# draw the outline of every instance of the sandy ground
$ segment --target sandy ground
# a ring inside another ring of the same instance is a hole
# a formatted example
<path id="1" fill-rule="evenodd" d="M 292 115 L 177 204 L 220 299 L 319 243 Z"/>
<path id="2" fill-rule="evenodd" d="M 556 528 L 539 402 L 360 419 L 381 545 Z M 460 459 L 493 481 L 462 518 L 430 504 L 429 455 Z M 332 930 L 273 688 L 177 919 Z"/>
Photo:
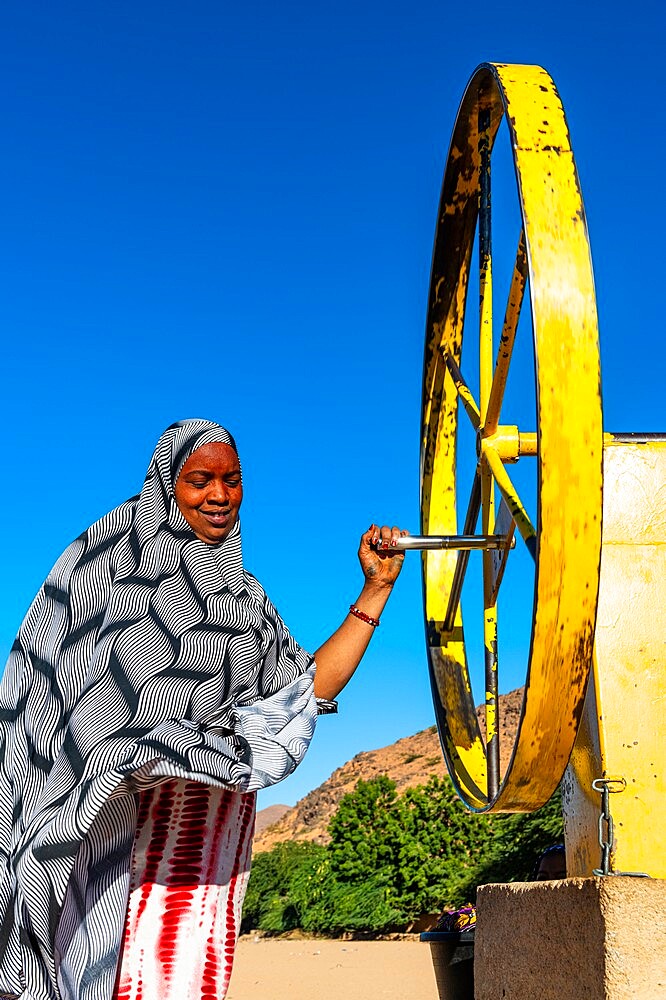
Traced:
<path id="1" fill-rule="evenodd" d="M 240 938 L 227 1000 L 355 1000 L 437 1000 L 437 991 L 429 945 L 418 940 L 378 941 L 278 940 L 257 939 L 250 935 Z"/>

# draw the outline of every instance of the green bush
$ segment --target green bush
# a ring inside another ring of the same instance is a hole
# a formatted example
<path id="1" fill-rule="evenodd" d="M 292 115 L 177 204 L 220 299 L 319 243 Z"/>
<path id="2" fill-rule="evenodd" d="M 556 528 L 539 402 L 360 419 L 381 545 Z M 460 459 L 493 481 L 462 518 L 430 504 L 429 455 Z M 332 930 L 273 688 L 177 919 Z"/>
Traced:
<path id="1" fill-rule="evenodd" d="M 244 904 L 241 931 L 245 932 L 251 929 L 259 929 L 268 933 L 282 933 L 302 926 L 308 897 L 307 886 L 327 854 L 326 848 L 309 842 L 287 842 L 276 845 L 270 852 L 261 852 L 254 858 Z"/>
<path id="2" fill-rule="evenodd" d="M 389 887 L 384 872 L 379 872 L 360 882 L 341 881 L 336 877 L 329 857 L 318 870 L 316 877 L 311 883 L 302 929 L 308 932 L 329 935 L 334 935 L 349 932 L 383 932 L 400 924 L 400 914 L 393 909 L 389 901 Z"/>
<path id="3" fill-rule="evenodd" d="M 384 775 L 366 782 L 360 780 L 354 792 L 344 797 L 329 827 L 331 838 L 329 849 L 333 874 L 339 882 L 351 884 L 348 892 L 360 891 L 378 875 L 385 890 L 387 903 L 393 922 L 405 925 L 424 912 L 436 911 L 456 902 L 491 839 L 491 823 L 486 817 L 470 815 L 456 795 L 449 780 L 432 777 L 425 786 L 408 789 L 401 797 L 397 795 L 394 783 Z"/>

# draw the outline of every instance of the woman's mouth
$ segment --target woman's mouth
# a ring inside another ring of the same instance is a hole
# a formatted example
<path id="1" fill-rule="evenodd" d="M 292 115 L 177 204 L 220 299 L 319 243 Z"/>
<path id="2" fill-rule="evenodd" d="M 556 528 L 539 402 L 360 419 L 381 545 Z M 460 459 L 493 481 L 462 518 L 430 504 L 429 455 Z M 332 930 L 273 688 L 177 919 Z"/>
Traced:
<path id="1" fill-rule="evenodd" d="M 229 511 L 207 511 L 201 510 L 200 512 L 202 516 L 204 516 L 209 523 L 217 527 L 226 527 L 229 519 Z"/>

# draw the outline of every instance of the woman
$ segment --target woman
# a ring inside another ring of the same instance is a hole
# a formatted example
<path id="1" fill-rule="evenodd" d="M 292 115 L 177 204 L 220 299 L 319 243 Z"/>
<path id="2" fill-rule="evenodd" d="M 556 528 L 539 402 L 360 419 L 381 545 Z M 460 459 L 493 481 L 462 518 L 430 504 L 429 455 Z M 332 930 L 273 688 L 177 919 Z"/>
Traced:
<path id="1" fill-rule="evenodd" d="M 530 880 L 539 881 L 564 879 L 567 877 L 566 868 L 566 852 L 564 843 L 557 843 L 548 847 L 541 853 L 536 862 L 530 876 Z"/>
<path id="2" fill-rule="evenodd" d="M 1 760 L 0 767 L 0 996 L 39 1000 L 162 1000 L 225 996 L 249 862 L 256 790 L 281 780 L 297 766 L 310 743 L 318 709 L 328 711 L 360 661 L 402 565 L 402 556 L 390 547 L 399 530 L 373 526 L 363 535 L 359 552 L 365 583 L 346 620 L 312 657 L 296 644 L 258 582 L 243 569 L 240 532 L 241 471 L 233 437 L 218 424 L 195 419 L 171 425 L 158 442 L 141 492 L 91 526 L 61 555 L 23 621 L 0 687 Z"/>

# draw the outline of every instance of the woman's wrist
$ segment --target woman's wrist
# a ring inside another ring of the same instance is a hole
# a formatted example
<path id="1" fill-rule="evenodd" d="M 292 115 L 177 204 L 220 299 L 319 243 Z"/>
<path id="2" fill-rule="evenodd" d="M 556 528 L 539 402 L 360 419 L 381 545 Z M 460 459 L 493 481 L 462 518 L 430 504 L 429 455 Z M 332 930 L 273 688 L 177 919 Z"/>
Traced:
<path id="1" fill-rule="evenodd" d="M 366 623 L 374 628 L 379 626 L 380 622 L 379 618 L 376 618 L 361 610 L 357 605 L 353 604 L 349 608 L 349 613 L 354 617 Z"/>
<path id="2" fill-rule="evenodd" d="M 361 593 L 370 596 L 378 595 L 383 597 L 384 600 L 388 599 L 396 580 L 389 580 L 378 578 L 371 576 L 366 576 Z"/>
<path id="3" fill-rule="evenodd" d="M 370 583 L 366 581 L 358 597 L 352 604 L 358 609 L 374 619 L 379 619 L 392 590 L 392 584 L 385 584 L 379 585 Z"/>

